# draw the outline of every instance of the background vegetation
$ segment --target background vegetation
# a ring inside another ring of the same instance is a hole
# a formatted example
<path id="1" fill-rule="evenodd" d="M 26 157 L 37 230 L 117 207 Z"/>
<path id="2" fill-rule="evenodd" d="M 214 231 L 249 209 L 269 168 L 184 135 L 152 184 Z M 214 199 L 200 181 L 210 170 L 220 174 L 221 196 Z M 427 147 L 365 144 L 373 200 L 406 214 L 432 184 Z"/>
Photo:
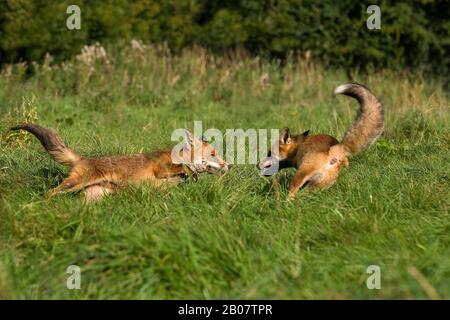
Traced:
<path id="1" fill-rule="evenodd" d="M 335 86 L 350 80 L 343 69 L 331 69 L 292 54 L 284 63 L 263 61 L 238 49 L 225 55 L 212 55 L 200 48 L 186 49 L 174 56 L 165 45 L 150 46 L 134 41 L 119 50 L 106 50 L 99 45 L 84 48 L 78 55 L 62 63 L 55 63 L 48 55 L 41 64 L 18 64 L 4 66 L 0 79 L 0 298 L 450 298 L 450 147 L 448 99 L 440 82 L 409 73 L 385 70 L 366 73 L 352 71 L 350 79 L 364 83 L 380 96 L 386 107 L 386 133 L 374 146 L 354 157 L 335 185 L 328 190 L 313 193 L 301 192 L 293 202 L 286 201 L 288 181 L 294 173 L 288 169 L 272 179 L 262 178 L 254 166 L 236 166 L 224 177 L 202 176 L 200 180 L 165 190 L 156 190 L 148 186 L 126 189 L 89 208 L 83 205 L 81 195 L 63 195 L 46 202 L 44 196 L 48 189 L 58 184 L 66 173 L 66 168 L 52 162 L 37 141 L 26 133 L 10 134 L 7 127 L 19 122 L 31 121 L 57 129 L 69 144 L 82 155 L 125 154 L 171 146 L 170 135 L 174 128 L 193 127 L 193 120 L 203 120 L 204 127 L 229 128 L 277 128 L 288 126 L 298 132 L 308 129 L 313 133 L 325 132 L 340 138 L 355 116 L 357 105 L 352 99 L 331 94 Z M 72 264 L 80 265 L 82 272 L 82 290 L 66 290 L 66 267 Z M 366 268 L 373 264 L 381 266 L 382 290 L 368 290 Z M 34 68 L 30 77 L 26 68 Z"/>
<path id="2" fill-rule="evenodd" d="M 58 59 L 65 59 L 78 52 L 84 44 L 102 43 L 127 44 L 132 38 L 154 43 L 165 42 L 171 50 L 177 51 L 197 44 L 217 52 L 227 49 L 239 47 L 264 56 L 284 58 L 292 51 L 298 51 L 317 59 L 327 66 L 333 65 L 350 70 L 354 68 L 386 67 L 398 70 L 409 68 L 436 74 L 448 80 L 450 61 L 449 49 L 450 41 L 450 2 L 438 0 L 402 1 L 377 1 L 370 3 L 380 5 L 382 16 L 382 30 L 370 30 L 366 29 L 367 3 L 350 0 L 337 1 L 331 0 L 314 1 L 310 0 L 136 0 L 106 0 L 98 1 L 76 0 L 2 0 L 0 4 L 0 62 L 7 63 L 21 60 L 32 61 L 42 59 L 47 52 Z M 82 17 L 82 28 L 78 31 L 67 31 L 66 26 L 66 8 L 72 4 L 80 5 Z"/>

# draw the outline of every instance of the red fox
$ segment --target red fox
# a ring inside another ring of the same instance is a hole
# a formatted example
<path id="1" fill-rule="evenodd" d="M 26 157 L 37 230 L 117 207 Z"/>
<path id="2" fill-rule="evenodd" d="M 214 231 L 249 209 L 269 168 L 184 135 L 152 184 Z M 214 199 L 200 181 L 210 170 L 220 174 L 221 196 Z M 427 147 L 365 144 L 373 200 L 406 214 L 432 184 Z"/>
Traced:
<path id="1" fill-rule="evenodd" d="M 166 183 L 180 183 L 190 175 L 196 176 L 204 172 L 222 174 L 228 171 L 228 164 L 217 155 L 213 146 L 202 139 L 202 141 L 194 137 L 190 131 L 185 130 L 185 142 L 178 155 L 178 161 L 174 163 L 171 150 L 160 150 L 147 154 L 137 154 L 125 156 L 97 157 L 84 157 L 79 155 L 62 142 L 59 136 L 53 131 L 35 124 L 22 124 L 11 128 L 10 130 L 25 130 L 33 134 L 42 144 L 53 160 L 70 168 L 69 176 L 63 180 L 60 185 L 49 191 L 48 197 L 65 192 L 71 192 L 84 191 L 86 203 L 101 199 L 105 195 L 122 188 L 129 184 L 136 184 L 148 182 L 155 186 L 159 186 Z M 201 157 L 200 161 L 192 161 L 194 154 Z"/>
<path id="2" fill-rule="evenodd" d="M 267 157 L 257 164 L 263 175 L 273 175 L 273 167 L 281 169 L 295 166 L 297 170 L 289 188 L 289 197 L 294 198 L 299 189 L 306 187 L 311 188 L 326 188 L 331 186 L 337 179 L 340 169 L 349 165 L 348 156 L 356 153 L 374 143 L 384 130 L 384 110 L 382 104 L 368 88 L 358 83 L 349 83 L 338 86 L 334 93 L 340 93 L 355 98 L 359 103 L 360 107 L 355 121 L 345 134 L 341 142 L 329 135 L 323 134 L 309 135 L 309 130 L 297 135 L 291 135 L 288 128 L 281 129 L 279 142 L 273 145 Z"/>

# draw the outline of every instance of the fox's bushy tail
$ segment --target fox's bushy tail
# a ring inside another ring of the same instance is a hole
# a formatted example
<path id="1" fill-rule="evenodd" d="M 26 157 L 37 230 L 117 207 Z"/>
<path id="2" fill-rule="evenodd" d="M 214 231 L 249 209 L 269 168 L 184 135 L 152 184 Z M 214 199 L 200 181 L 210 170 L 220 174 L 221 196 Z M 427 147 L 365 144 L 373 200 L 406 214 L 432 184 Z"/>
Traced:
<path id="1" fill-rule="evenodd" d="M 35 124 L 25 123 L 27 124 L 20 124 L 9 129 L 12 130 L 25 130 L 31 133 L 38 139 L 49 154 L 53 160 L 61 164 L 72 167 L 76 163 L 82 158 L 63 143 L 57 133 L 52 130 L 45 128 Z"/>
<path id="2" fill-rule="evenodd" d="M 384 110 L 382 104 L 374 94 L 365 86 L 357 83 L 349 83 L 338 86 L 335 90 L 335 93 L 340 93 L 354 98 L 358 101 L 360 106 L 357 115 L 355 122 L 347 130 L 341 142 L 347 153 L 352 154 L 356 153 L 360 151 L 374 143 L 384 130 Z"/>

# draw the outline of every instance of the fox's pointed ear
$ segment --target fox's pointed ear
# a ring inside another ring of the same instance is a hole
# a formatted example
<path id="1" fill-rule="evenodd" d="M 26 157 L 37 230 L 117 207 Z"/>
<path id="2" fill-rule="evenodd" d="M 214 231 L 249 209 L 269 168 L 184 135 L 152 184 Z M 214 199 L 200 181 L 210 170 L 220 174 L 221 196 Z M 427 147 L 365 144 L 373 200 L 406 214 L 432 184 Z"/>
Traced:
<path id="1" fill-rule="evenodd" d="M 308 135 L 310 131 L 311 130 L 308 130 L 302 133 L 302 135 L 306 137 L 307 135 L 308 137 Z"/>
<path id="2" fill-rule="evenodd" d="M 188 146 L 191 146 L 192 145 L 194 141 L 194 137 L 192 133 L 187 129 L 185 129 L 184 132 L 184 139 Z"/>
<path id="3" fill-rule="evenodd" d="M 283 144 L 289 144 L 291 141 L 291 137 L 289 128 L 285 127 L 287 128 L 283 128 L 280 133 L 280 142 Z"/>
<path id="4" fill-rule="evenodd" d="M 194 146 L 194 144 L 199 145 L 201 145 L 202 141 L 194 136 L 188 129 L 184 129 L 184 139 L 187 146 L 190 147 Z"/>

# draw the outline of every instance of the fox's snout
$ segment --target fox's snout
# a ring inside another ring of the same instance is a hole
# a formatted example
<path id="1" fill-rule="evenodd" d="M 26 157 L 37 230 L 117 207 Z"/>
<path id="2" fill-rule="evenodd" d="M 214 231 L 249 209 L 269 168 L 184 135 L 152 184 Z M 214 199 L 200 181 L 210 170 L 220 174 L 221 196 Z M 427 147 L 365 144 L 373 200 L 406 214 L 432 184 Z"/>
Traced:
<path id="1" fill-rule="evenodd" d="M 229 170 L 229 166 L 228 163 L 224 162 L 221 166 L 221 170 L 227 172 Z"/>
<path id="2" fill-rule="evenodd" d="M 270 176 L 278 172 L 279 167 L 279 163 L 277 159 L 273 157 L 268 157 L 258 162 L 257 167 L 261 172 L 262 175 L 266 176 Z"/>
<path id="3" fill-rule="evenodd" d="M 225 162 L 221 165 L 220 174 L 223 175 L 229 171 L 229 167 L 231 166 L 227 165 L 229 164 Z"/>
<path id="4" fill-rule="evenodd" d="M 260 171 L 261 170 L 265 169 L 271 166 L 272 163 L 273 162 L 267 159 L 265 159 L 261 160 L 257 165 L 257 167 Z"/>
<path id="5" fill-rule="evenodd" d="M 228 163 L 222 160 L 223 161 L 210 161 L 206 162 L 206 168 L 208 172 L 213 173 L 219 173 L 221 176 L 229 171 L 229 167 Z"/>

